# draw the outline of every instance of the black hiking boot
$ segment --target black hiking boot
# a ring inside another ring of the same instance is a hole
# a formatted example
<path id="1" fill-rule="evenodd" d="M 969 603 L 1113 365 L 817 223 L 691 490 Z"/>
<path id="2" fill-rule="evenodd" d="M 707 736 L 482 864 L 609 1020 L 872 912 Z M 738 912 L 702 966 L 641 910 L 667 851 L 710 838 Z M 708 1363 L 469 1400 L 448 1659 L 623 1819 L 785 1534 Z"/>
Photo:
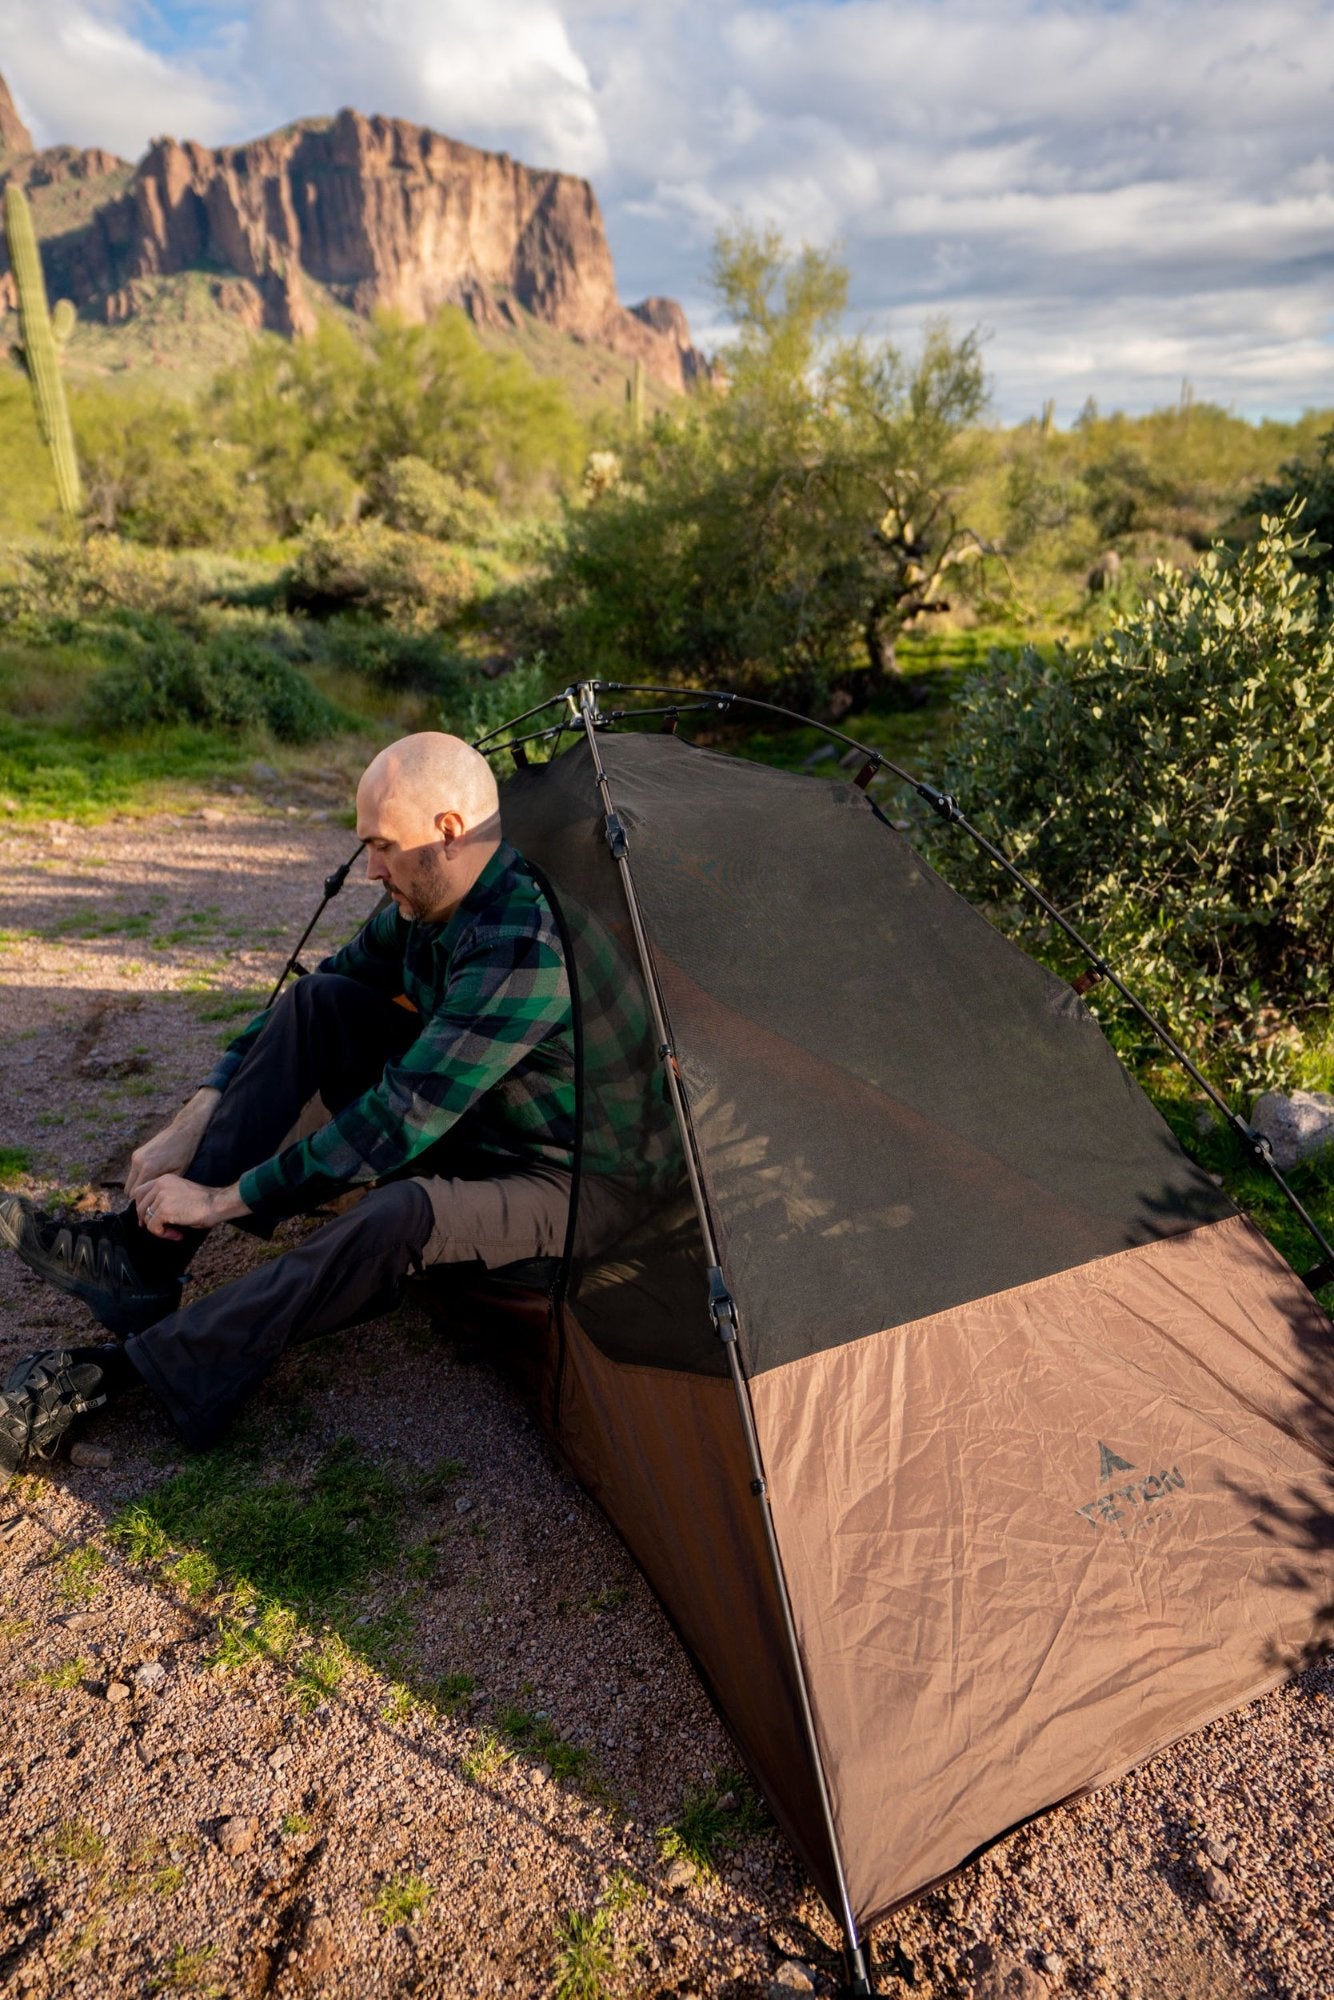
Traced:
<path id="1" fill-rule="evenodd" d="M 170 1267 L 174 1245 L 165 1245 L 159 1257 L 156 1241 L 140 1228 L 132 1209 L 65 1222 L 43 1214 L 21 1195 L 0 1195 L 0 1243 L 10 1248 L 45 1282 L 82 1300 L 106 1329 L 121 1338 L 139 1333 L 178 1309 L 183 1278 Z"/>
<path id="2" fill-rule="evenodd" d="M 96 1363 L 68 1350 L 54 1350 L 28 1356 L 15 1367 L 0 1394 L 0 1494 L 6 1490 L 15 1474 L 29 1457 L 50 1458 L 76 1417 L 105 1404 L 108 1398 L 107 1372 Z"/>

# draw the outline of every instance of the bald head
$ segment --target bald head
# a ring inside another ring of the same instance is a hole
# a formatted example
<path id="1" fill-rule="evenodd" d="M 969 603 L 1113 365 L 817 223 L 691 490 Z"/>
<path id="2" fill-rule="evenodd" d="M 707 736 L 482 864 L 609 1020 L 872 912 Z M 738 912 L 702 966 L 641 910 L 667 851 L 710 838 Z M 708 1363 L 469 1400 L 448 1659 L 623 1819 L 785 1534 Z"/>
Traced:
<path id="1" fill-rule="evenodd" d="M 381 881 L 405 915 L 431 921 L 444 920 L 469 891 L 495 851 L 500 837 L 499 803 L 495 779 L 485 758 L 460 739 L 440 732 L 420 732 L 389 745 L 376 756 L 364 773 L 357 792 L 357 831 L 367 845 L 369 879 Z"/>

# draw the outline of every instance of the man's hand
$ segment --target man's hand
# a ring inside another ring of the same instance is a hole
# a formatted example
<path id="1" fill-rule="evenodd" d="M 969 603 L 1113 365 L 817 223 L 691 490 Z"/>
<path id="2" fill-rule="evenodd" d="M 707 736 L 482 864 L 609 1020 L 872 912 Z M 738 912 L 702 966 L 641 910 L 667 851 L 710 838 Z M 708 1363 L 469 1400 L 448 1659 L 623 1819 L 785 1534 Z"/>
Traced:
<path id="1" fill-rule="evenodd" d="M 227 1188 L 209 1188 L 169 1173 L 140 1184 L 134 1198 L 140 1222 L 154 1235 L 175 1240 L 185 1228 L 205 1228 L 249 1214 L 249 1208 L 239 1197 L 239 1183 Z"/>
<path id="2" fill-rule="evenodd" d="M 132 1153 L 125 1185 L 126 1195 L 134 1199 L 145 1184 L 164 1175 L 177 1176 L 188 1166 L 202 1139 L 221 1095 L 217 1089 L 200 1088 L 162 1131 L 147 1140 Z"/>

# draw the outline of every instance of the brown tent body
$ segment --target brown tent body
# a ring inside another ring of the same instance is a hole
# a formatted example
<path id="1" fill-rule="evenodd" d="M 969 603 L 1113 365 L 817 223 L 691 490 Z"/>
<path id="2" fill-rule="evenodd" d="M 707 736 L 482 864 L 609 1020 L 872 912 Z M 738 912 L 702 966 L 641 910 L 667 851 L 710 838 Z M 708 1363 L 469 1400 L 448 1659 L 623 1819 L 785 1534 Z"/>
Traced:
<path id="1" fill-rule="evenodd" d="M 1286 1264 L 1180 1149 L 1078 1000 L 956 897 L 857 789 L 695 750 L 667 736 L 607 735 L 516 776 L 502 794 L 506 833 L 546 875 L 563 915 L 581 1009 L 583 1161 L 566 1307 L 548 1336 L 543 1400 L 558 1443 L 648 1575 L 786 1832 L 832 1906 L 864 1928 L 1024 1818 L 1111 1777 L 1283 1677 L 1308 1644 L 1327 1591 L 1331 1325 Z M 712 1287 L 735 1303 L 736 1370 L 711 1314 L 709 1261 L 682 1145 L 689 1147 L 718 1261 Z M 630 917 L 619 827 L 653 977 L 646 983 Z M 683 1138 L 664 1087 L 668 1062 L 679 1077 L 689 1122 Z M 655 988 L 665 1006 L 666 1058 L 652 1013 Z M 757 1496 L 748 1423 L 768 1493 Z"/>

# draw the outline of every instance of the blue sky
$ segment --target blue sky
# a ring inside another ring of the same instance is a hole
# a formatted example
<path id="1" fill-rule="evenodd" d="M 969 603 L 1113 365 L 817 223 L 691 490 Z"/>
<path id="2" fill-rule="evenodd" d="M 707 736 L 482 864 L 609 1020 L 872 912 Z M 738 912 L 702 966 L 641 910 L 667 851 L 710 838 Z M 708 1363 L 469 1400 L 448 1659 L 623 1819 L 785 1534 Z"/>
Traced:
<path id="1" fill-rule="evenodd" d="M 1052 395 L 1065 421 L 1093 394 L 1103 408 L 1141 409 L 1175 399 L 1186 377 L 1197 394 L 1256 416 L 1334 405 L 1334 0 L 1119 0 L 790 0 L 790 5 L 730 0 L 216 0 L 154 7 L 127 0 L 0 0 L 0 65 L 40 142 L 102 143 L 131 157 L 161 131 L 218 144 L 346 103 L 427 122 L 460 138 L 592 177 L 606 216 L 624 299 L 659 291 L 680 297 L 707 346 L 724 337 L 707 290 L 708 249 L 719 226 L 738 216 L 841 251 L 853 275 L 853 322 L 911 346 L 927 316 L 986 329 L 997 415 L 1022 418 Z"/>

